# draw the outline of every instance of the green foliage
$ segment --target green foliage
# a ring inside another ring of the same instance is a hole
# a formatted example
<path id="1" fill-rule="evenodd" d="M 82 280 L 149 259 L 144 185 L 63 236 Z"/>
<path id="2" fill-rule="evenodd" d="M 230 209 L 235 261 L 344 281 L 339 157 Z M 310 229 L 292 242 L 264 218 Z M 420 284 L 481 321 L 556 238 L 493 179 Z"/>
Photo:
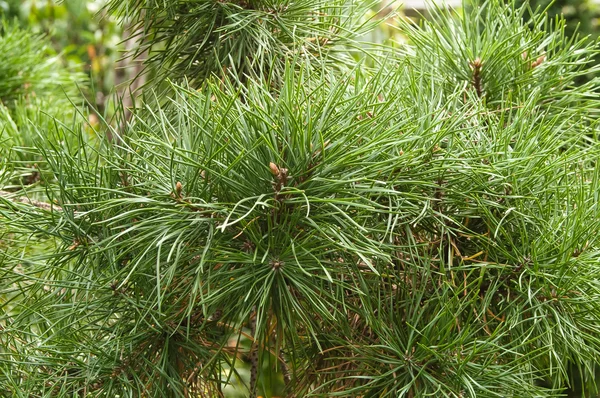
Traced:
<path id="1" fill-rule="evenodd" d="M 599 36 L 598 25 L 600 14 L 597 4 L 589 0 L 517 0 L 516 4 L 520 6 L 525 5 L 529 7 L 527 14 L 530 15 L 533 11 L 544 12 L 547 17 L 552 20 L 556 19 L 557 17 L 565 19 L 565 31 L 568 37 L 574 37 L 587 38 L 590 40 L 597 40 Z M 587 76 L 583 76 L 578 79 L 579 84 L 588 81 L 598 75 L 590 72 Z M 598 58 L 594 61 L 598 63 Z"/>
<path id="2" fill-rule="evenodd" d="M 366 21 L 356 20 L 356 16 L 361 16 L 375 1 L 337 0 L 333 1 L 315 0 L 290 1 L 286 0 L 243 0 L 228 1 L 214 0 L 169 2 L 150 0 L 109 0 L 109 11 L 132 24 L 134 31 L 140 32 L 137 37 L 139 45 L 133 56 L 149 53 L 147 63 L 162 77 L 166 76 L 177 80 L 185 76 L 191 83 L 197 85 L 213 74 L 223 76 L 232 73 L 242 78 L 250 75 L 265 78 L 279 77 L 284 68 L 284 59 L 294 53 L 314 61 L 333 49 L 346 49 Z M 339 57 L 332 60 L 338 64 L 345 61 Z"/>
<path id="3" fill-rule="evenodd" d="M 77 91 L 73 83 L 76 81 L 56 57 L 51 48 L 48 41 L 39 35 L 32 34 L 4 23 L 0 29 L 0 51 L 8 56 L 3 57 L 0 63 L 0 100 L 5 104 L 12 107 L 14 102 L 19 99 L 30 99 L 36 97 L 46 97 L 55 99 L 57 108 L 65 108 L 69 101 L 64 94 L 74 95 Z"/>
<path id="4" fill-rule="evenodd" d="M 597 29 L 597 19 L 599 16 L 597 7 L 591 0 L 516 0 L 517 6 L 528 5 L 532 11 L 545 11 L 550 19 L 560 16 L 564 17 L 566 24 L 566 34 L 572 37 L 576 32 L 585 37 L 589 35 L 595 38 L 598 36 Z"/>
<path id="5" fill-rule="evenodd" d="M 113 131 L 112 139 L 85 140 L 81 128 L 62 125 L 48 132 L 39 126 L 37 146 L 53 177 L 46 180 L 52 207 L 0 195 L 0 214 L 11 223 L 16 246 L 0 256 L 0 390 L 26 396 L 220 397 L 226 385 L 240 382 L 239 362 L 251 363 L 249 396 L 267 392 L 279 376 L 288 396 L 407 397 L 556 397 L 579 376 L 587 392 L 593 391 L 594 365 L 600 361 L 600 223 L 597 125 L 598 83 L 575 84 L 578 78 L 596 70 L 588 63 L 598 52 L 590 43 L 566 37 L 562 23 L 552 27 L 539 18 L 524 23 L 521 14 L 493 0 L 460 14 L 440 9 L 421 26 L 401 25 L 411 44 L 382 56 L 372 69 L 357 60 L 349 70 L 293 52 L 279 61 L 279 85 L 267 84 L 260 73 L 237 75 L 246 62 L 231 68 L 231 80 L 208 76 L 198 91 L 194 74 L 190 84 L 173 84 L 170 98 L 154 98 L 149 90 L 130 122 Z M 278 377 L 255 379 L 260 364 Z M 162 13 L 145 17 L 160 22 Z"/>
<path id="6" fill-rule="evenodd" d="M 41 165 L 36 163 L 43 160 L 35 152 L 38 132 L 34 126 L 43 131 L 54 130 L 57 121 L 70 123 L 76 112 L 74 105 L 80 104 L 80 89 L 85 89 L 85 80 L 83 74 L 74 68 L 65 68 L 52 49 L 48 40 L 41 36 L 4 23 L 0 29 L 0 53 L 7 55 L 0 60 L 0 156 L 12 160 L 11 166 L 4 170 L 6 179 L 9 173 L 13 173 L 12 186 L 4 185 L 4 189 L 17 189 L 22 185 L 29 185 L 39 181 Z"/>
<path id="7" fill-rule="evenodd" d="M 46 181 L 52 181 L 53 177 L 40 153 L 38 145 L 54 145 L 58 142 L 69 142 L 73 146 L 72 136 L 66 136 L 55 133 L 57 124 L 64 123 L 71 123 L 77 112 L 75 106 L 82 104 L 80 89 L 85 89 L 86 84 L 83 73 L 76 69 L 63 66 L 62 61 L 53 50 L 50 41 L 42 35 L 27 31 L 3 22 L 0 28 L 0 53 L 5 54 L 0 61 L 0 190 L 2 194 L 21 191 L 24 187 L 28 187 L 28 195 L 33 198 L 45 198 Z M 0 251 L 12 249 L 21 251 L 22 255 L 35 255 L 49 250 L 45 242 L 38 246 L 35 239 L 27 243 L 10 234 L 12 225 L 0 214 Z M 45 136 L 41 141 L 39 135 Z"/>
<path id="8" fill-rule="evenodd" d="M 445 9 L 433 9 L 431 21 L 426 21 L 419 27 L 406 23 L 401 26 L 415 46 L 408 51 L 431 66 L 431 74 L 436 70 L 443 71 L 436 83 L 448 96 L 456 92 L 457 87 L 463 87 L 480 98 L 483 106 L 495 111 L 506 108 L 519 107 L 524 103 L 537 100 L 540 107 L 556 115 L 563 114 L 572 108 L 576 109 L 578 117 L 594 121 L 598 115 L 594 101 L 597 91 L 596 83 L 589 83 L 579 87 L 573 84 L 589 73 L 597 73 L 598 67 L 593 63 L 597 52 L 591 43 L 584 38 L 573 37 L 566 34 L 566 25 L 564 19 L 555 23 L 537 15 L 525 25 L 518 22 L 526 10 L 522 9 L 508 14 L 505 9 L 496 7 L 483 7 L 471 11 L 475 21 L 464 20 L 450 25 L 448 21 L 453 21 L 453 12 Z M 537 90 L 543 93 L 538 98 Z"/>
<path id="9" fill-rule="evenodd" d="M 89 76 L 93 92 L 85 92 L 91 102 L 100 114 L 104 114 L 107 100 L 113 92 L 116 86 L 129 79 L 128 72 L 131 68 L 125 68 L 118 63 L 123 47 L 120 43 L 122 30 L 108 14 L 103 10 L 104 0 L 65 0 L 58 2 L 54 0 L 18 0 L 13 2 L 8 1 L 3 8 L 0 0 L 0 16 L 3 10 L 6 20 L 13 22 L 32 32 L 47 34 L 53 48 L 61 53 L 61 59 L 72 67 L 83 69 Z"/>

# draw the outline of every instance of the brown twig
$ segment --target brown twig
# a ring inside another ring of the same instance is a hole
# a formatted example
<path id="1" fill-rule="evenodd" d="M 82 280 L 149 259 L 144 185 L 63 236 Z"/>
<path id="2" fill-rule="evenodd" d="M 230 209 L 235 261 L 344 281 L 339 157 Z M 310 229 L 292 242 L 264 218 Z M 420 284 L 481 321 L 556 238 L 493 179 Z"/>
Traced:
<path id="1" fill-rule="evenodd" d="M 482 62 L 480 58 L 476 58 L 475 60 L 470 63 L 470 65 L 473 71 L 473 78 L 472 82 L 475 89 L 478 97 L 482 98 L 483 94 L 482 79 L 481 73 L 482 67 Z"/>
<path id="2" fill-rule="evenodd" d="M 269 167 L 276 180 L 272 183 L 275 193 L 275 200 L 281 201 L 280 191 L 287 185 L 288 177 L 288 169 L 284 168 L 280 168 L 279 166 L 272 162 L 270 162 Z"/>
<path id="3" fill-rule="evenodd" d="M 251 332 L 253 339 L 251 346 L 250 361 L 251 369 L 249 391 L 249 398 L 256 398 L 256 388 L 258 376 L 258 367 L 259 363 L 258 352 L 258 345 L 256 341 L 256 317 L 257 315 L 256 310 L 251 315 L 250 321 L 250 325 Z"/>
<path id="4" fill-rule="evenodd" d="M 61 207 L 52 203 L 44 202 L 35 200 L 30 198 L 26 196 L 15 196 L 14 193 L 8 192 L 9 191 L 0 190 L 0 197 L 8 201 L 15 203 L 21 203 L 28 204 L 41 209 L 49 211 L 55 210 L 58 211 L 62 211 Z"/>

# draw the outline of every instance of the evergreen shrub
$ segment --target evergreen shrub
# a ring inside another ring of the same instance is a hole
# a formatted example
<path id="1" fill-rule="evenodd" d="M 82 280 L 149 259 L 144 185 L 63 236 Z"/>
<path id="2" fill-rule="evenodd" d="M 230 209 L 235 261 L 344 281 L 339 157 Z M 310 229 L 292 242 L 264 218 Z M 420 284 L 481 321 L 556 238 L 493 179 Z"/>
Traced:
<path id="1" fill-rule="evenodd" d="M 567 371 L 574 366 L 588 393 L 594 392 L 593 371 L 600 358 L 600 174 L 597 135 L 598 83 L 575 84 L 576 78 L 596 70 L 590 63 L 597 51 L 594 45 L 565 36 L 563 21 L 553 26 L 537 15 L 525 22 L 522 9 L 515 10 L 495 0 L 459 12 L 437 9 L 432 21 L 401 25 L 411 44 L 367 55 L 378 61 L 371 67 L 363 60 L 339 62 L 271 48 L 281 66 L 270 70 L 272 58 L 239 75 L 241 68 L 200 78 L 173 79 L 169 97 L 153 98 L 150 87 L 129 123 L 114 130 L 111 139 L 83 140 L 81 129 L 60 125 L 56 134 L 72 137 L 80 146 L 40 145 L 40 153 L 54 176 L 47 181 L 50 207 L 15 196 L 0 196 L 0 211 L 23 246 L 0 255 L 0 388 L 17 396 L 220 397 L 238 379 L 245 383 L 248 396 L 267 395 L 278 377 L 287 396 L 356 397 L 556 397 L 566 390 L 574 376 Z M 144 4 L 150 35 L 161 35 L 160 18 L 173 18 L 205 3 L 248 15 L 241 2 L 178 2 L 182 8 L 164 12 L 163 2 L 137 1 L 120 10 L 137 14 Z M 233 45 L 255 26 L 243 24 L 220 28 Z M 42 252 L 27 253 L 28 241 L 46 243 Z M 149 56 L 152 62 L 175 49 Z M 243 375 L 241 362 L 249 365 L 249 375 Z"/>

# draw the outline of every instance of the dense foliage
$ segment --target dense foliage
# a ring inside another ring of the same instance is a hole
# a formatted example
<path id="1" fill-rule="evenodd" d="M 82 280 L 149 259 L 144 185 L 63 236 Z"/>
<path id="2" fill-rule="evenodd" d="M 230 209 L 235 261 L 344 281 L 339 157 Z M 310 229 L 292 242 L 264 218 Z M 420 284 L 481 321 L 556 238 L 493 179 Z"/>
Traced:
<path id="1" fill-rule="evenodd" d="M 545 13 L 549 19 L 555 20 L 557 18 L 565 18 L 565 32 L 567 36 L 571 36 L 587 37 L 591 40 L 595 40 L 599 37 L 598 22 L 600 19 L 600 11 L 596 2 L 589 0 L 517 0 L 515 3 L 520 6 L 524 5 L 530 7 L 526 10 L 528 15 L 536 11 L 540 13 Z M 594 78 L 596 74 L 590 73 L 578 78 L 577 82 L 582 83 Z M 596 64 L 600 61 L 599 59 L 595 59 Z"/>
<path id="2" fill-rule="evenodd" d="M 363 20 L 352 8 L 320 9 L 313 0 L 294 2 L 310 17 L 280 23 L 298 25 L 299 36 L 265 30 L 262 49 L 247 46 L 270 2 L 179 2 L 181 9 L 152 1 L 112 2 L 112 10 L 140 21 L 152 45 L 160 41 L 165 51 L 149 55 L 150 65 L 164 59 L 159 76 L 175 67 L 169 98 L 155 98 L 149 88 L 131 120 L 90 141 L 81 126 L 62 123 L 51 130 L 39 125 L 35 149 L 50 171 L 42 177 L 47 204 L 25 200 L 39 185 L 0 198 L 0 215 L 9 220 L 12 245 L 0 257 L 0 389 L 21 396 L 217 397 L 226 395 L 228 384 L 243 380 L 251 397 L 269 392 L 280 376 L 286 396 L 409 397 L 555 397 L 580 376 L 584 387 L 593 388 L 594 367 L 600 360 L 600 176 L 597 134 L 598 88 L 595 81 L 575 85 L 578 78 L 594 71 L 595 45 L 566 36 L 563 22 L 553 25 L 537 15 L 524 22 L 523 13 L 492 0 L 459 13 L 439 9 L 420 26 L 400 23 L 409 44 L 354 60 L 334 44 L 341 25 L 330 20 Z M 225 24 L 198 19 L 202 58 L 215 74 L 199 74 L 192 65 L 184 15 L 204 8 L 229 10 Z M 307 56 L 288 47 L 313 44 L 312 28 L 336 51 Z M 229 58 L 227 78 L 214 67 Z M 241 361 L 251 365 L 247 378 L 239 370 Z M 346 26 L 349 43 L 357 32 Z M 240 56 L 222 57 L 234 47 Z"/>
<path id="3" fill-rule="evenodd" d="M 39 182 L 39 175 L 44 167 L 42 160 L 35 150 L 35 142 L 38 137 L 38 130 L 47 131 L 55 130 L 56 123 L 70 123 L 76 112 L 75 106 L 82 101 L 78 100 L 80 89 L 85 89 L 86 84 L 81 72 L 74 68 L 65 68 L 47 40 L 43 37 L 4 23 L 0 28 L 0 53 L 7 55 L 0 60 L 0 178 L 4 178 L 2 189 L 17 189 L 23 185 L 29 185 Z"/>
<path id="4" fill-rule="evenodd" d="M 294 1 L 284 0 L 199 1 L 165 2 L 150 0 L 109 0 L 109 10 L 131 24 L 138 33 L 136 38 L 139 45 L 133 56 L 150 53 L 147 62 L 158 75 L 178 79 L 184 77 L 193 82 L 199 83 L 213 74 L 222 75 L 234 74 L 240 78 L 250 75 L 265 79 L 276 77 L 283 71 L 286 56 L 298 54 L 318 62 L 325 62 L 324 52 L 343 49 L 335 59 L 330 59 L 332 66 L 346 62 L 344 55 L 352 45 L 357 33 L 369 26 L 366 20 L 358 19 L 378 1 L 326 0 L 312 0 Z"/>

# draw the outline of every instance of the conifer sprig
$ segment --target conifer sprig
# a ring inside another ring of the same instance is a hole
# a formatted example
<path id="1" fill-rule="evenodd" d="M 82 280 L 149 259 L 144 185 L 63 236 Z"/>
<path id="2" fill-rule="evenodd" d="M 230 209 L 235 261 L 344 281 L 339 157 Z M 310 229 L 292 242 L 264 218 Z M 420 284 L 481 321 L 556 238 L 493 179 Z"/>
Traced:
<path id="1" fill-rule="evenodd" d="M 333 1 L 313 0 L 290 1 L 286 0 L 265 1 L 261 0 L 224 1 L 216 0 L 167 2 L 150 0 L 109 1 L 108 10 L 129 23 L 135 31 L 141 32 L 138 38 L 139 45 L 132 56 L 149 53 L 146 63 L 159 76 L 174 79 L 186 78 L 195 87 L 213 74 L 224 78 L 232 74 L 244 80 L 251 76 L 269 80 L 281 78 L 286 57 L 296 55 L 316 63 L 324 62 L 327 54 L 337 49 L 339 54 L 331 59 L 330 65 L 340 65 L 350 60 L 345 55 L 350 46 L 355 47 L 354 41 L 358 33 L 370 29 L 374 24 L 364 17 L 367 10 L 376 5 L 376 1 L 337 0 Z"/>

